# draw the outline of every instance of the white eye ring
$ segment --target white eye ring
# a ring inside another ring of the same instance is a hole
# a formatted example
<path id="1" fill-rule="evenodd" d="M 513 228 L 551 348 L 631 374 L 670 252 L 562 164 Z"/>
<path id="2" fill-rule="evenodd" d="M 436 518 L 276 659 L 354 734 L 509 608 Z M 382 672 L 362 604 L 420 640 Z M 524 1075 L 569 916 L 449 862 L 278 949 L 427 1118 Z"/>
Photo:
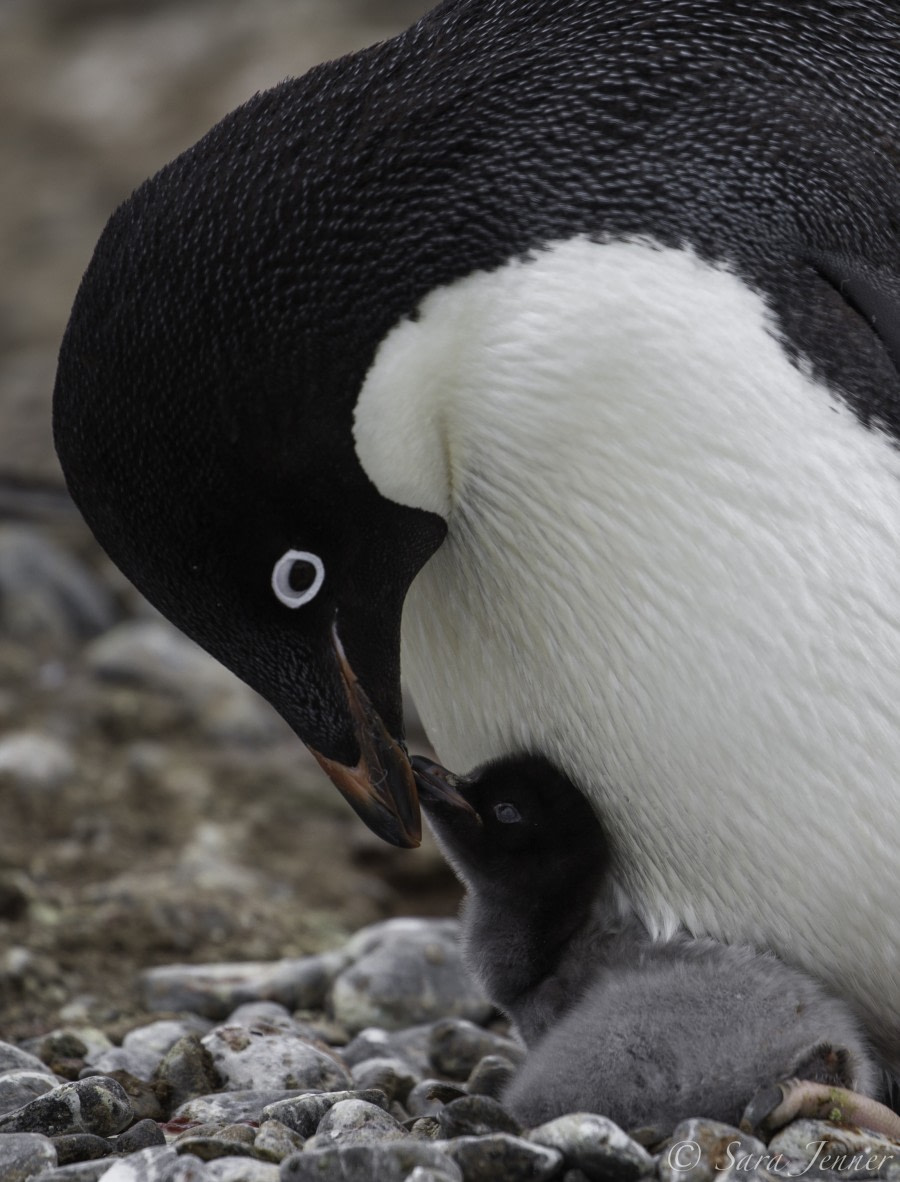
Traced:
<path id="1" fill-rule="evenodd" d="M 271 581 L 272 588 L 279 601 L 287 607 L 292 609 L 300 607 L 314 599 L 320 590 L 325 578 L 325 569 L 322 561 L 316 554 L 291 549 L 278 559 L 273 569 Z M 315 576 L 310 586 L 304 590 L 298 591 L 291 587 L 290 582 L 291 569 L 296 561 L 309 562 L 315 569 Z"/>

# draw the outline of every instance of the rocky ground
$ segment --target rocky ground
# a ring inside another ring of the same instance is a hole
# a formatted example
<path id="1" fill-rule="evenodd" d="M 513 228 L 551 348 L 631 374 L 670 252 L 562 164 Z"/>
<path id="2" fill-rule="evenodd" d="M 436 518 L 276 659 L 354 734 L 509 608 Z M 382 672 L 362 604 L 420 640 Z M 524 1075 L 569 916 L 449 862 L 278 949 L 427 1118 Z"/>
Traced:
<path id="1" fill-rule="evenodd" d="M 900 1145 L 871 1133 L 813 1120 L 798 1120 L 761 1140 L 752 1133 L 700 1118 L 681 1121 L 674 1129 L 626 1132 L 600 1114 L 561 1114 L 537 1127 L 525 1128 L 502 1103 L 502 1089 L 522 1059 L 522 1050 L 465 975 L 459 959 L 456 921 L 398 919 L 371 925 L 329 953 L 257 965 L 162 968 L 143 973 L 141 987 L 148 1018 L 135 1028 L 121 1027 L 114 1041 L 96 1025 L 72 1023 L 18 1046 L 0 1042 L 0 1177 L 5 1182 L 400 1182 L 707 1182 L 770 1181 L 786 1177 L 897 1180 Z"/>
<path id="2" fill-rule="evenodd" d="M 249 94 L 327 58 L 392 34 L 429 5 L 407 0 L 5 0 L 0 5 L 0 176 L 0 609 L 0 1038 L 27 1038 L 66 1020 L 91 1020 L 110 1028 L 142 1008 L 135 984 L 141 968 L 162 962 L 289 957 L 333 946 L 361 924 L 398 913 L 452 913 L 459 893 L 432 846 L 404 855 L 370 838 L 293 736 L 264 704 L 152 614 L 99 552 L 65 496 L 50 437 L 50 400 L 57 348 L 78 281 L 107 215 L 133 187 Z"/>

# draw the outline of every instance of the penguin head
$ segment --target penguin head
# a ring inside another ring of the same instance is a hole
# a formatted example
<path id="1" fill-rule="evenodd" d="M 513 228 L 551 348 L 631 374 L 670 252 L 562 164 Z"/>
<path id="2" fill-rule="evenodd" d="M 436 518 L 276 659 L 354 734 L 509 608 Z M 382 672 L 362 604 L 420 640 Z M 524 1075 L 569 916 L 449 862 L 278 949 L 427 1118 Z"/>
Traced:
<path id="1" fill-rule="evenodd" d="M 357 459 L 353 438 L 354 403 L 380 339 L 414 300 L 390 268 L 391 252 L 372 222 L 389 204 L 375 195 L 381 168 L 353 160 L 363 151 L 340 89 L 342 73 L 364 73 L 363 64 L 351 62 L 257 96 L 137 190 L 109 221 L 82 282 L 61 348 L 53 405 L 56 448 L 73 498 L 111 558 L 162 613 L 270 701 L 309 747 L 358 813 L 382 836 L 397 845 L 417 845 L 421 834 L 415 787 L 404 746 L 399 673 L 400 615 L 408 583 L 445 537 L 446 523 L 436 514 L 389 501 L 376 490 Z"/>
<path id="2" fill-rule="evenodd" d="M 568 890 L 601 880 L 609 865 L 609 849 L 602 825 L 582 792 L 551 761 L 538 754 L 518 754 L 484 765 L 469 776 L 455 776 L 436 763 L 418 756 L 412 760 L 422 805 L 444 849 L 463 881 L 471 887 L 499 887 L 530 899 L 554 897 L 560 884 Z"/>

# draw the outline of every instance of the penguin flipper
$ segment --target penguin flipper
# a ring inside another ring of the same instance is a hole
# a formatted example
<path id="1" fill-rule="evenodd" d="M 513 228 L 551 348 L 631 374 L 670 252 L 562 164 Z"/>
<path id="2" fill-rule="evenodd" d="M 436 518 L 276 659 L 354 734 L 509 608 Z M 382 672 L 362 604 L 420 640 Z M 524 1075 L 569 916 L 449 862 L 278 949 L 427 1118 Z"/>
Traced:
<path id="1" fill-rule="evenodd" d="M 863 318 L 882 343 L 895 368 L 900 375 L 900 275 L 886 267 L 877 266 L 856 256 L 824 251 L 813 254 L 809 260 L 820 276 L 830 283 L 847 304 Z"/>

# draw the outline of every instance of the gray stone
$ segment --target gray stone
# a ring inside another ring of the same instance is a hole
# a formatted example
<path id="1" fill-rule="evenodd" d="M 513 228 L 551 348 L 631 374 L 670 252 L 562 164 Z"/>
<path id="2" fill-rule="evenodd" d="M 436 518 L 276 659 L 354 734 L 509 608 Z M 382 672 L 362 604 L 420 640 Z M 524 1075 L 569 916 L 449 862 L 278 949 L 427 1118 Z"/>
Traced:
<path id="1" fill-rule="evenodd" d="M 0 1178 L 5 1182 L 22 1182 L 43 1171 L 57 1165 L 57 1153 L 53 1144 L 47 1137 L 34 1133 L 14 1133 L 0 1137 Z"/>
<path id="2" fill-rule="evenodd" d="M 110 627 L 115 617 L 115 611 L 110 593 L 82 564 L 53 542 L 28 528 L 5 525 L 0 528 L 0 632 L 15 639 L 50 642 L 57 646 L 94 636 Z"/>
<path id="3" fill-rule="evenodd" d="M 799 1119 L 780 1130 L 770 1139 L 767 1154 L 781 1154 L 791 1161 L 814 1164 L 817 1169 L 833 1170 L 842 1180 L 860 1175 L 873 1175 L 900 1161 L 900 1143 L 860 1127 L 849 1127 L 825 1121 Z"/>
<path id="4" fill-rule="evenodd" d="M 126 1049 L 155 1054 L 159 1060 L 183 1037 L 192 1034 L 201 1036 L 207 1033 L 212 1026 L 212 1022 L 197 1015 L 192 1015 L 183 1019 L 161 1019 L 136 1028 L 128 1032 L 122 1040 L 122 1047 Z"/>
<path id="5" fill-rule="evenodd" d="M 431 1028 L 429 1050 L 431 1064 L 437 1070 L 456 1079 L 465 1080 L 483 1058 L 489 1055 L 501 1055 L 517 1064 L 524 1060 L 524 1050 L 512 1040 L 493 1033 L 469 1021 L 448 1018 L 434 1023 Z"/>
<path id="6" fill-rule="evenodd" d="M 418 1166 L 406 1177 L 405 1182 L 451 1182 L 456 1175 L 451 1175 L 444 1169 L 440 1169 L 433 1167 Z"/>
<path id="7" fill-rule="evenodd" d="M 410 1091 L 418 1082 L 420 1077 L 401 1059 L 390 1057 L 381 1057 L 364 1060 L 351 1071 L 354 1085 L 359 1089 L 378 1088 L 386 1093 L 389 1099 L 404 1103 Z"/>
<path id="8" fill-rule="evenodd" d="M 42 1073 L 54 1078 L 52 1073 L 42 1060 L 35 1055 L 12 1044 L 0 1041 L 0 1075 L 21 1070 Z"/>
<path id="9" fill-rule="evenodd" d="M 517 1136 L 522 1132 L 522 1127 L 497 1101 L 482 1095 L 469 1095 L 453 1100 L 436 1114 L 442 1137 L 479 1136 L 497 1132 L 508 1133 Z"/>
<path id="10" fill-rule="evenodd" d="M 306 1150 L 287 1159 L 281 1165 L 280 1182 L 381 1182 L 404 1182 L 413 1169 L 419 1166 L 441 1170 L 451 1182 L 463 1182 L 463 1172 L 444 1154 L 432 1145 L 418 1140 L 409 1139 L 384 1145 L 366 1146 L 361 1145 L 333 1146 L 315 1150 Z M 499 1182 L 499 1174 L 491 1182 Z"/>
<path id="11" fill-rule="evenodd" d="M 747 1154 L 754 1160 L 768 1152 L 761 1141 L 726 1124 L 706 1119 L 690 1119 L 680 1122 L 674 1129 L 658 1160 L 657 1171 L 661 1182 L 724 1182 L 732 1179 L 736 1182 L 753 1177 L 755 1171 L 746 1167 L 738 1169 L 737 1162 Z"/>
<path id="12" fill-rule="evenodd" d="M 562 1171 L 563 1157 L 559 1151 L 506 1133 L 496 1133 L 485 1136 L 466 1136 L 435 1143 L 461 1167 L 465 1182 L 496 1182 L 500 1178 L 505 1182 L 539 1182 L 556 1177 Z"/>
<path id="13" fill-rule="evenodd" d="M 359 958 L 336 977 L 331 990 L 331 1007 L 336 1018 L 351 1032 L 372 1025 L 396 1029 L 412 1022 L 426 1022 L 447 1014 L 481 1021 L 489 1018 L 494 1009 L 464 969 L 460 953 L 456 920 L 388 920 L 361 930 L 345 947 L 345 951 Z"/>
<path id="14" fill-rule="evenodd" d="M 318 1125 L 314 1138 L 307 1143 L 307 1151 L 333 1143 L 345 1145 L 383 1143 L 387 1141 L 408 1139 L 408 1135 L 394 1117 L 377 1105 L 356 1099 L 338 1101 L 324 1113 Z"/>
<path id="15" fill-rule="evenodd" d="M 237 1025 L 270 1031 L 281 1030 L 295 1033 L 300 1032 L 301 1026 L 296 1022 L 288 1008 L 279 1002 L 268 1000 L 244 1002 L 228 1015 L 225 1025 L 232 1026 Z"/>
<path id="16" fill-rule="evenodd" d="M 113 1147 L 108 1139 L 87 1133 L 75 1133 L 52 1138 L 57 1152 L 58 1165 L 63 1165 L 71 1163 L 98 1159 L 110 1156 L 113 1152 Z"/>
<path id="17" fill-rule="evenodd" d="M 203 728 L 212 720 L 215 738 L 229 737 L 245 742 L 265 741 L 282 730 L 274 713 L 232 674 L 181 633 L 161 619 L 124 621 L 87 646 L 84 656 L 88 669 L 97 677 L 105 681 L 150 689 L 178 700 L 189 708 Z"/>
<path id="18" fill-rule="evenodd" d="M 181 1155 L 174 1166 L 170 1166 L 165 1176 L 165 1182 L 209 1182 L 210 1176 L 209 1171 L 212 1167 L 212 1163 L 204 1163 L 192 1155 Z"/>
<path id="19" fill-rule="evenodd" d="M 466 1095 L 464 1089 L 456 1084 L 431 1078 L 426 1078 L 416 1085 L 410 1092 L 405 1102 L 407 1109 L 411 1116 L 427 1116 L 436 1114 L 447 1104 Z"/>
<path id="20" fill-rule="evenodd" d="M 166 1146 L 154 1146 L 139 1151 L 117 1162 L 109 1167 L 108 1172 L 102 1175 L 104 1182 L 170 1182 L 171 1174 L 177 1163 L 178 1156 L 174 1148 Z M 198 1182 L 205 1176 L 202 1172 L 196 1175 Z"/>
<path id="21" fill-rule="evenodd" d="M 123 1088 L 115 1080 L 100 1077 L 64 1084 L 37 1098 L 23 1107 L 0 1117 L 0 1132 L 37 1132 L 52 1136 L 81 1132 L 88 1132 L 103 1136 L 121 1131 L 133 1120 L 133 1111 Z"/>
<path id="22" fill-rule="evenodd" d="M 31 1070 L 10 1071 L 0 1076 L 0 1115 L 10 1112 L 27 1104 L 32 1100 L 57 1086 L 60 1081 L 41 1064 L 41 1071 Z"/>
<path id="23" fill-rule="evenodd" d="M 366 1027 L 341 1049 L 342 1060 L 351 1068 L 368 1059 L 379 1057 L 399 1058 L 405 1062 L 420 1076 L 428 1075 L 431 1071 L 429 1052 L 433 1023 L 415 1024 L 396 1031 L 389 1031 L 377 1026 Z"/>
<path id="24" fill-rule="evenodd" d="M 364 1092 L 343 1090 L 332 1092 L 308 1092 L 290 1099 L 283 1100 L 267 1105 L 262 1114 L 263 1120 L 278 1120 L 304 1138 L 311 1137 L 316 1131 L 322 1118 L 334 1105 L 347 1100 L 361 1100 L 387 1110 L 389 1102 L 383 1092 L 373 1090 Z"/>
<path id="25" fill-rule="evenodd" d="M 252 1144 L 234 1140 L 225 1136 L 193 1135 L 187 1133 L 178 1138 L 176 1147 L 179 1153 L 192 1154 L 205 1163 L 225 1157 L 257 1158 L 257 1153 Z"/>
<path id="26" fill-rule="evenodd" d="M 30 1178 L 28 1182 L 97 1182 L 110 1170 L 110 1162 L 104 1159 L 97 1159 L 92 1161 L 71 1164 L 41 1173 Z"/>
<path id="27" fill-rule="evenodd" d="M 611 1182 L 628 1182 L 653 1172 L 654 1160 L 646 1150 L 626 1134 L 618 1125 L 606 1118 L 595 1114 L 575 1113 L 562 1116 L 532 1129 L 527 1135 L 527 1140 L 560 1151 L 567 1167 L 581 1169 L 589 1179 L 607 1179 Z"/>
<path id="28" fill-rule="evenodd" d="M 156 1079 L 168 1087 L 172 1108 L 178 1108 L 194 1097 L 206 1095 L 218 1088 L 221 1082 L 211 1054 L 202 1043 L 198 1034 L 192 1033 L 181 1037 L 167 1051 L 157 1067 Z"/>
<path id="29" fill-rule="evenodd" d="M 94 1026 L 83 1024 L 74 1024 L 52 1030 L 37 1041 L 37 1052 L 45 1063 L 52 1063 L 53 1059 L 83 1058 L 87 1061 L 112 1048 L 113 1044 L 104 1032 Z"/>
<path id="30" fill-rule="evenodd" d="M 227 1158 L 207 1163 L 204 1179 L 210 1182 L 279 1182 L 280 1173 L 278 1166 L 271 1163 L 247 1159 L 236 1160 Z"/>
<path id="31" fill-rule="evenodd" d="M 101 1075 L 105 1076 L 117 1071 L 125 1071 L 137 1078 L 148 1082 L 153 1079 L 161 1057 L 156 1052 L 134 1048 L 122 1047 L 110 1048 L 93 1057 L 79 1073 L 81 1079 Z"/>
<path id="32" fill-rule="evenodd" d="M 249 1090 L 213 1093 L 193 1098 L 179 1106 L 172 1116 L 170 1124 L 184 1128 L 196 1125 L 211 1123 L 225 1124 L 268 1119 L 283 1119 L 275 1106 L 309 1094 L 302 1090 L 271 1090 Z M 342 1098 L 350 1093 L 341 1093 Z"/>
<path id="33" fill-rule="evenodd" d="M 277 1002 L 290 1009 L 319 1008 L 324 1005 L 327 992 L 336 975 L 347 963 L 347 957 L 341 951 L 314 956 L 285 959 L 273 962 L 245 962 L 205 965 L 168 965 L 146 970 L 139 979 L 144 1003 L 149 1010 L 187 1010 L 211 1019 L 225 1019 L 244 1003 L 265 1000 Z"/>
<path id="34" fill-rule="evenodd" d="M 481 1059 L 472 1070 L 466 1082 L 466 1090 L 472 1094 L 485 1095 L 498 1100 L 502 1097 L 504 1091 L 516 1072 L 516 1065 L 505 1055 L 490 1054 Z"/>
<path id="35" fill-rule="evenodd" d="M 411 1137 L 430 1142 L 440 1140 L 440 1128 L 435 1116 L 425 1116 L 408 1120 L 405 1125 L 408 1129 Z"/>
<path id="36" fill-rule="evenodd" d="M 164 1145 L 166 1141 L 165 1135 L 158 1122 L 148 1119 L 142 1119 L 111 1140 L 114 1148 L 118 1154 L 124 1155 L 157 1145 Z"/>
<path id="37" fill-rule="evenodd" d="M 279 1120 L 265 1120 L 260 1125 L 254 1144 L 261 1157 L 272 1162 L 279 1163 L 289 1156 L 303 1147 L 304 1138 Z"/>
<path id="38" fill-rule="evenodd" d="M 279 1031 L 272 1033 L 254 1027 L 234 1026 L 218 1026 L 204 1037 L 202 1042 L 211 1055 L 216 1069 L 228 1090 L 247 1090 L 266 1086 L 285 1089 L 303 1088 L 330 1091 L 348 1088 L 351 1082 L 349 1074 L 334 1056 L 326 1053 L 291 1032 Z"/>
<path id="39" fill-rule="evenodd" d="M 5 735 L 0 741 L 0 783 L 10 783 L 21 789 L 48 791 L 58 789 L 73 778 L 76 768 L 74 756 L 69 746 L 61 740 L 49 735 L 31 731 L 21 731 Z"/>

